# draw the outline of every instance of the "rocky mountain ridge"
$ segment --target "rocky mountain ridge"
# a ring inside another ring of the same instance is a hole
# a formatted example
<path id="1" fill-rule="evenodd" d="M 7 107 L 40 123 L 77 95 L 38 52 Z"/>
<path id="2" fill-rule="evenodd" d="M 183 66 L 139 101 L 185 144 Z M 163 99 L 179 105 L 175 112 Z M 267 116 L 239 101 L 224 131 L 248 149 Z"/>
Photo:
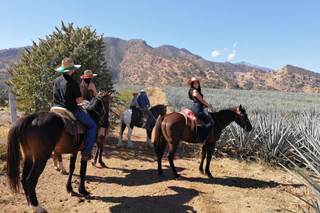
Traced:
<path id="1" fill-rule="evenodd" d="M 287 65 L 280 70 L 267 71 L 263 68 L 258 66 L 252 66 L 245 62 L 236 63 L 224 62 L 214 62 L 206 60 L 199 56 L 194 54 L 183 48 L 179 49 L 171 45 L 165 45 L 155 48 L 151 47 L 143 40 L 138 39 L 128 40 L 124 40 L 119 38 L 105 37 L 104 39 L 106 47 L 105 57 L 108 62 L 108 68 L 112 74 L 114 83 L 131 84 L 136 84 L 150 86 L 187 86 L 186 81 L 194 76 L 203 79 L 202 86 L 205 87 L 231 89 L 263 90 L 270 91 L 274 90 L 292 92 L 318 93 L 320 89 L 320 74 L 294 66 Z M 19 53 L 24 48 L 14 48 L 6 50 L 0 50 L 0 78 L 6 77 L 6 70 L 13 67 L 14 64 L 19 62 Z"/>

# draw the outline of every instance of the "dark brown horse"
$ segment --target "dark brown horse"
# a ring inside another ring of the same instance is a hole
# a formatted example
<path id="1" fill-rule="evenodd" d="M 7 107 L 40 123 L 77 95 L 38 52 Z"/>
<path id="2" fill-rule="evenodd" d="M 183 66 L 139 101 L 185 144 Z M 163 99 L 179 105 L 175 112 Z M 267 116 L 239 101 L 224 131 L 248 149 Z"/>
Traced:
<path id="1" fill-rule="evenodd" d="M 71 153 L 70 162 L 69 174 L 66 186 L 68 193 L 73 191 L 71 184 L 72 177 L 75 167 L 75 163 L 78 151 L 78 147 L 74 143 L 74 135 L 69 134 L 64 127 L 63 121 L 57 113 L 44 111 L 34 113 L 16 120 L 12 125 L 8 133 L 7 156 L 7 174 L 9 181 L 9 185 L 13 192 L 18 192 L 20 188 L 19 180 L 20 172 L 19 168 L 20 164 L 20 146 L 23 158 L 23 168 L 21 177 L 21 181 L 28 204 L 35 212 L 45 211 L 39 204 L 37 199 L 35 190 L 39 177 L 43 171 L 49 158 L 50 158 L 52 151 L 62 154 L 63 153 Z M 109 94 L 105 93 L 98 96 L 91 101 L 87 109 L 88 113 L 94 122 L 98 125 L 101 118 L 104 115 Z M 89 193 L 85 188 L 85 177 L 87 165 L 87 161 L 81 160 L 79 189 L 79 193 L 84 196 L 90 195 Z M 84 135 L 80 134 L 78 138 L 79 141 L 83 141 Z"/>
<path id="2" fill-rule="evenodd" d="M 107 167 L 103 161 L 102 162 L 102 157 L 104 142 L 105 142 L 106 134 L 102 136 L 97 135 L 95 143 L 97 147 L 96 151 L 92 160 L 92 165 L 95 166 L 96 166 L 97 160 L 102 167 Z M 68 174 L 67 173 L 63 165 L 62 159 L 62 155 L 54 151 L 52 154 L 53 158 L 54 165 L 55 169 L 59 171 L 64 174 Z M 109 111 L 109 106 L 111 94 L 111 91 L 106 98 L 107 98 L 106 103 L 106 108 L 105 106 L 106 114 L 108 109 Z M 110 121 L 108 124 L 108 128 L 110 128 Z M 97 133 L 99 130 L 99 128 L 97 128 Z M 100 120 L 103 121 L 103 119 Z"/>
<path id="3" fill-rule="evenodd" d="M 192 143 L 196 143 L 195 139 L 195 135 L 190 126 L 186 126 L 186 121 L 184 115 L 175 112 L 166 115 L 157 119 L 155 130 L 155 139 L 154 144 L 157 157 L 158 165 L 158 172 L 161 177 L 163 174 L 161 163 L 162 156 L 167 145 L 169 142 L 169 149 L 168 158 L 174 177 L 177 179 L 181 176 L 177 174 L 173 161 L 178 145 L 181 140 Z M 240 104 L 239 108 L 223 110 L 216 113 L 209 113 L 214 122 L 214 125 L 205 142 L 202 148 L 202 157 L 199 169 L 203 174 L 203 163 L 205 158 L 207 157 L 207 161 L 205 169 L 205 173 L 209 178 L 213 178 L 210 172 L 210 163 L 216 142 L 220 137 L 222 129 L 229 125 L 230 123 L 234 121 L 243 128 L 247 131 L 251 131 L 252 127 L 245 110 L 244 110 Z"/>

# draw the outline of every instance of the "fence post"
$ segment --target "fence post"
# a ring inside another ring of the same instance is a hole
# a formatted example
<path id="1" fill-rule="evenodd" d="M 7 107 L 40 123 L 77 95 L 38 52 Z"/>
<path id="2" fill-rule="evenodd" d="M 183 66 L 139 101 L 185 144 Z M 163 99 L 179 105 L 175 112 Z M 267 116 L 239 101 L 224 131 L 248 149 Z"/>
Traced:
<path id="1" fill-rule="evenodd" d="M 11 123 L 13 123 L 17 118 L 16 103 L 15 95 L 10 93 L 9 96 L 10 113 L 11 117 Z"/>

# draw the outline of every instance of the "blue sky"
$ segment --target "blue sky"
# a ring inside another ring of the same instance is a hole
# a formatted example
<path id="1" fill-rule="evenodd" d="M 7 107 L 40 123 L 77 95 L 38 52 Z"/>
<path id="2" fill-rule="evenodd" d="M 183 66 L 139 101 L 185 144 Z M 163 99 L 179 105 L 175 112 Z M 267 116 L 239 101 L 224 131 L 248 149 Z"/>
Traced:
<path id="1" fill-rule="evenodd" d="M 100 34 L 104 34 L 105 37 L 114 37 L 126 40 L 135 39 L 141 39 L 146 41 L 149 46 L 156 47 L 163 45 L 172 45 L 178 48 L 183 48 L 208 60 L 216 62 L 223 62 L 228 61 L 232 63 L 243 61 L 256 65 L 278 70 L 288 64 L 300 67 L 320 73 L 320 0 L 205 0 L 164 0 L 160 1 L 150 0 L 119 0 L 63 1 L 59 0 L 51 1 L 42 0 L 30 1 L 17 0 L 7 1 L 1 0 L 0 5 L 1 10 L 0 17 L 0 50 L 17 47 L 32 45 L 32 40 L 38 43 L 38 38 L 44 38 L 61 26 L 60 20 L 66 24 L 71 23 L 78 27 L 90 25 Z"/>

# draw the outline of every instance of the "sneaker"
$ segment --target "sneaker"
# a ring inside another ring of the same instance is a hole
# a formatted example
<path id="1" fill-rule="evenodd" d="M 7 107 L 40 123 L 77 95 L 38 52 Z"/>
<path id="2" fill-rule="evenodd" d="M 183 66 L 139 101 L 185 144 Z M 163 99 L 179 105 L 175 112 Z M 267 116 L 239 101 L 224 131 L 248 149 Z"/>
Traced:
<path id="1" fill-rule="evenodd" d="M 81 160 L 87 161 L 92 159 L 93 157 L 91 153 L 82 153 L 82 156 Z"/>

